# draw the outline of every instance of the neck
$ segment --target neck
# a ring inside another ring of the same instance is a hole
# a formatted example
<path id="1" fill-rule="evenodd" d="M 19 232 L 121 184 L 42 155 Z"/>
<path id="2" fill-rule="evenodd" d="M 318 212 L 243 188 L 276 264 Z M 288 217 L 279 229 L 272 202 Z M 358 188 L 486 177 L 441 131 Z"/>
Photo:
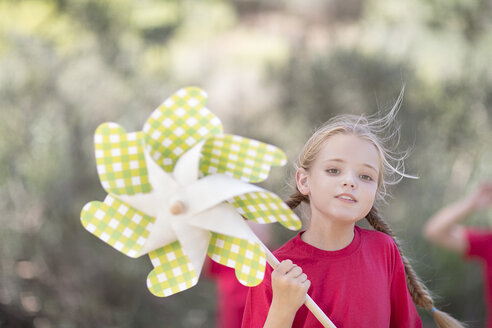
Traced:
<path id="1" fill-rule="evenodd" d="M 311 220 L 309 228 L 302 234 L 301 239 L 305 242 L 317 248 L 328 251 L 336 251 L 347 247 L 352 241 L 354 237 L 354 229 L 355 223 L 335 222 L 327 220 Z"/>

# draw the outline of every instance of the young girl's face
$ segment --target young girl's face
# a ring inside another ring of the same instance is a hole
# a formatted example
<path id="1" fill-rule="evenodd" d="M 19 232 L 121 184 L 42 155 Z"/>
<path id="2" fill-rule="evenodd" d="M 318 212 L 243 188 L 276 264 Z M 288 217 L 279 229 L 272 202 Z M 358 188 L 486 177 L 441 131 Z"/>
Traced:
<path id="1" fill-rule="evenodd" d="M 309 170 L 299 169 L 296 177 L 298 186 L 300 192 L 310 197 L 311 215 L 313 220 L 319 217 L 350 223 L 354 223 L 367 215 L 373 205 L 377 191 L 380 166 L 380 159 L 377 149 L 372 143 L 352 134 L 337 134 L 327 139 Z"/>

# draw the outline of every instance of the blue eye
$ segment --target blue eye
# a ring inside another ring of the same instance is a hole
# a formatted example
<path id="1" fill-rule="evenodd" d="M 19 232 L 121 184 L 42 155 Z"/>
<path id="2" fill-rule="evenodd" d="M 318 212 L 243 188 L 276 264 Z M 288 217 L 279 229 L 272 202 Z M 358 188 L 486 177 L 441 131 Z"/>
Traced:
<path id="1" fill-rule="evenodd" d="M 373 181 L 374 180 L 371 176 L 367 175 L 360 175 L 360 178 L 363 180 L 369 181 Z"/>
<path id="2" fill-rule="evenodd" d="M 340 170 L 339 170 L 335 168 L 329 168 L 331 169 L 327 169 L 326 172 L 330 174 L 336 174 L 340 173 Z"/>

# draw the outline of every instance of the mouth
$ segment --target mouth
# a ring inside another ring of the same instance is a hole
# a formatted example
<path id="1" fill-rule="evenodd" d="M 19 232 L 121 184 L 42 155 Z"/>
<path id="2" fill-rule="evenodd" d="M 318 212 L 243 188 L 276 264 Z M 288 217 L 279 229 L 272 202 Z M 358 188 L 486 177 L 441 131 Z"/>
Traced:
<path id="1" fill-rule="evenodd" d="M 334 197 L 337 199 L 339 199 L 345 202 L 354 203 L 358 202 L 357 201 L 355 197 L 353 195 L 349 194 L 341 194 Z"/>

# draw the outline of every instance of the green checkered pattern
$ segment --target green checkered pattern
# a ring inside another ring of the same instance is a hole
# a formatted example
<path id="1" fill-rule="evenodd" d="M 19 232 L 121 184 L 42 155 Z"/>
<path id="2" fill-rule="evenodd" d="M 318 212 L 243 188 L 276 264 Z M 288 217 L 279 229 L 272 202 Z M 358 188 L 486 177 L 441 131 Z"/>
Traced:
<path id="1" fill-rule="evenodd" d="M 244 181 L 251 182 L 259 182 L 265 180 L 268 176 L 271 166 L 278 166 L 286 164 L 286 156 L 280 149 L 274 146 L 251 139 L 233 135 L 217 135 L 207 139 L 203 147 L 202 152 L 203 156 L 200 161 L 200 172 L 204 175 L 214 174 L 218 173 L 225 174 Z"/>
<path id="2" fill-rule="evenodd" d="M 94 139 L 97 168 L 101 183 L 104 189 L 109 193 L 117 195 L 132 195 L 138 193 L 148 193 L 152 189 L 148 179 L 147 169 L 142 146 L 143 132 L 127 133 L 122 127 L 115 123 L 106 123 L 99 126 L 96 131 Z"/>
<path id="3" fill-rule="evenodd" d="M 130 257 L 137 257 L 149 235 L 149 231 L 155 219 L 118 200 L 108 195 L 105 199 L 103 203 L 96 201 L 88 203 L 83 207 L 81 214 L 81 221 L 85 229 L 116 249 Z"/>
<path id="4" fill-rule="evenodd" d="M 183 252 L 180 243 L 177 241 L 149 253 L 149 256 L 154 267 L 154 270 L 147 276 L 147 285 L 150 291 L 155 295 L 159 297 L 165 297 L 182 291 L 194 286 L 198 281 L 198 277 L 188 257 Z"/>
<path id="5" fill-rule="evenodd" d="M 237 196 L 228 201 L 232 204 L 241 215 L 249 219 L 258 223 L 266 223 L 279 222 L 284 226 L 291 230 L 297 230 L 301 228 L 302 223 L 295 213 L 275 194 L 267 191 L 260 192 L 253 192 Z"/>
<path id="6" fill-rule="evenodd" d="M 181 89 L 161 104 L 152 114 L 145 124 L 143 129 L 145 136 L 145 142 L 151 155 L 158 164 L 167 172 L 172 172 L 177 161 L 182 154 L 191 148 L 200 141 L 205 139 L 210 136 L 222 133 L 222 125 L 219 119 L 205 107 L 207 97 L 204 91 L 198 88 L 189 87 Z"/>
<path id="7" fill-rule="evenodd" d="M 266 263 L 266 258 L 264 253 L 259 244 L 251 242 L 250 241 L 212 232 L 212 236 L 208 250 L 208 255 L 215 261 L 221 264 L 235 269 L 237 279 L 244 285 L 249 287 L 258 285 L 263 280 Z"/>
<path id="8" fill-rule="evenodd" d="M 178 159 L 200 141 L 205 140 L 199 168 L 202 175 L 224 174 L 249 182 L 259 182 L 266 179 L 272 166 L 285 165 L 286 155 L 279 148 L 255 140 L 231 135 L 222 135 L 222 125 L 219 119 L 205 107 L 207 96 L 201 89 L 191 87 L 179 90 L 154 111 L 143 127 L 143 131 L 128 133 L 118 124 L 106 123 L 98 127 L 95 134 L 95 146 L 97 169 L 103 187 L 109 194 L 103 202 L 94 201 L 85 205 L 81 213 L 82 224 L 90 232 L 119 251 L 131 257 L 139 256 L 147 240 L 155 219 L 118 200 L 118 195 L 134 195 L 140 193 L 149 193 L 152 189 L 149 182 L 144 150 L 167 172 L 172 172 Z M 194 286 L 198 280 L 197 272 L 177 241 L 149 253 L 154 268 L 147 277 L 148 289 L 156 296 L 168 296 Z M 255 286 L 263 280 L 266 262 L 265 255 L 259 244 L 213 232 L 207 254 L 217 262 L 235 269 L 238 280 L 246 286 Z M 290 229 L 298 229 L 301 225 L 299 219 L 275 194 L 268 192 L 258 192 L 238 196 L 228 201 L 245 217 L 259 223 L 279 222 Z"/>

